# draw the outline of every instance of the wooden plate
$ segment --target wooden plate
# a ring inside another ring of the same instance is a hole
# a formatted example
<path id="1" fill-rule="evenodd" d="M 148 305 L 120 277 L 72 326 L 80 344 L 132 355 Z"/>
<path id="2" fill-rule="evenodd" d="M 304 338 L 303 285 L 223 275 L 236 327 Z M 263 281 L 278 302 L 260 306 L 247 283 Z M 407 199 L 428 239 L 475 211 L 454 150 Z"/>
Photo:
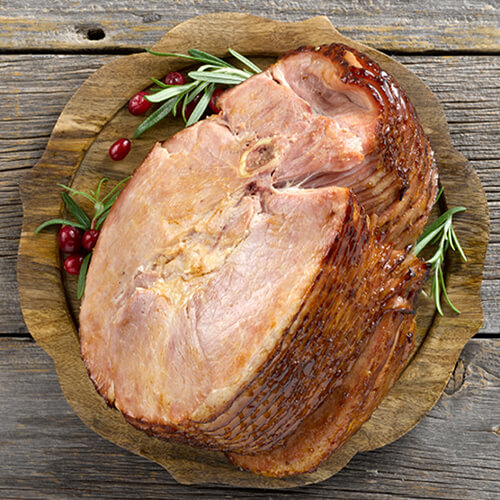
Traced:
<path id="1" fill-rule="evenodd" d="M 447 382 L 463 346 L 477 331 L 483 323 L 480 295 L 480 287 L 488 236 L 489 218 L 485 195 L 476 173 L 452 146 L 444 114 L 437 100 L 425 84 L 404 67 L 382 53 L 341 36 L 324 16 L 296 23 L 284 23 L 242 14 L 222 13 L 201 16 L 182 23 L 170 31 L 154 46 L 154 50 L 186 53 L 189 48 L 199 48 L 221 57 L 227 55 L 228 46 L 252 58 L 262 67 L 269 65 L 279 55 L 298 46 L 342 42 L 357 48 L 376 61 L 399 81 L 412 100 L 436 154 L 445 195 L 434 212 L 443 211 L 452 206 L 467 204 L 467 211 L 457 217 L 455 227 L 468 259 L 465 265 L 452 252 L 446 263 L 446 280 L 449 296 L 463 314 L 455 315 L 448 308 L 444 317 L 437 316 L 432 301 L 422 298 L 418 308 L 418 349 L 395 385 L 371 418 L 352 439 L 314 472 L 283 479 L 266 478 L 242 471 L 231 465 L 222 453 L 196 449 L 150 437 L 127 424 L 119 412 L 108 407 L 93 387 L 80 356 L 78 333 L 78 310 L 75 280 L 62 272 L 55 229 L 34 236 L 33 231 L 40 223 L 64 213 L 57 183 L 65 183 L 82 190 L 93 189 L 101 176 L 120 181 L 138 166 L 155 141 L 164 139 L 183 127 L 179 121 L 169 120 L 134 141 L 131 153 L 121 162 L 112 162 L 107 155 L 110 144 L 120 137 L 130 137 L 142 117 L 134 117 L 125 109 L 128 98 L 149 85 L 151 76 L 160 78 L 168 72 L 186 66 L 181 60 L 157 57 L 144 53 L 122 57 L 104 66 L 89 78 L 75 94 L 59 117 L 42 158 L 21 183 L 24 219 L 19 251 L 18 270 L 19 293 L 25 321 L 34 338 L 54 360 L 62 390 L 69 403 L 85 424 L 109 440 L 133 452 L 149 458 L 165 467 L 177 481 L 188 484 L 220 483 L 238 486 L 281 488 L 303 485 L 324 480 L 338 471 L 359 451 L 369 450 L 388 444 L 409 431 L 436 402 Z"/>

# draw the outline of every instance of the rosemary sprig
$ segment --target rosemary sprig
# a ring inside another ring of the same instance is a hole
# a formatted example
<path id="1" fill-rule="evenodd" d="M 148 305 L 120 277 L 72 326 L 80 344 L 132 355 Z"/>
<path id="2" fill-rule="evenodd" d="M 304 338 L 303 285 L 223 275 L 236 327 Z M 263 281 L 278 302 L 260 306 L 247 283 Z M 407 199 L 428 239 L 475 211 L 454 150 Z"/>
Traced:
<path id="1" fill-rule="evenodd" d="M 38 226 L 34 233 L 36 234 L 46 227 L 53 225 L 69 225 L 85 231 L 93 229 L 99 230 L 104 222 L 110 211 L 114 202 L 130 177 L 127 177 L 118 183 L 108 194 L 101 198 L 101 193 L 103 186 L 109 179 L 103 177 L 99 182 L 95 191 L 91 190 L 87 193 L 82 191 L 76 190 L 63 184 L 57 184 L 66 191 L 61 192 L 62 199 L 71 214 L 76 218 L 77 222 L 69 220 L 57 218 L 45 222 Z M 88 268 L 92 254 L 91 250 L 83 260 L 78 277 L 77 294 L 78 300 L 83 296 Z M 94 213 L 91 219 L 68 192 L 74 195 L 78 195 L 90 201 L 93 205 Z"/>
<path id="2" fill-rule="evenodd" d="M 232 49 L 228 49 L 230 54 L 243 64 L 246 69 L 240 69 L 217 57 L 197 49 L 190 49 L 187 54 L 165 53 L 148 50 L 148 52 L 156 56 L 184 58 L 202 64 L 197 70 L 189 72 L 188 76 L 192 81 L 182 85 L 167 85 L 153 77 L 152 81 L 158 86 L 152 89 L 154 93 L 144 97 L 151 103 L 164 103 L 143 121 L 134 132 L 134 138 L 138 138 L 147 130 L 171 113 L 175 117 L 178 113 L 178 109 L 180 105 L 180 113 L 186 125 L 190 126 L 200 119 L 207 107 L 217 84 L 231 86 L 241 83 L 255 74 L 261 72 L 260 68 L 244 56 Z M 201 98 L 194 108 L 190 116 L 186 119 L 186 107 L 191 102 L 202 93 Z"/>
<path id="3" fill-rule="evenodd" d="M 95 229 L 99 230 L 105 220 L 108 213 L 117 197 L 130 177 L 127 177 L 118 183 L 107 195 L 100 199 L 100 195 L 103 184 L 109 180 L 106 178 L 102 178 L 99 183 L 95 192 L 91 190 L 89 193 L 76 190 L 63 184 L 57 185 L 75 195 L 79 195 L 89 200 L 94 206 L 94 214 L 91 220 L 74 200 L 74 199 L 63 191 L 61 195 L 68 209 L 77 219 L 81 223 L 85 225 L 85 229 Z"/>
<path id="4" fill-rule="evenodd" d="M 92 251 L 91 253 L 87 254 L 82 262 L 79 274 L 78 273 L 77 292 L 77 298 L 80 299 L 83 295 L 85 289 L 86 279 L 87 274 L 90 261 L 92 255 Z"/>
<path id="5" fill-rule="evenodd" d="M 417 255 L 429 244 L 433 245 L 437 244 L 437 248 L 434 254 L 427 261 L 431 266 L 431 271 L 432 279 L 430 297 L 434 299 L 438 313 L 443 316 L 441 301 L 441 291 L 447 303 L 456 313 L 460 314 L 460 312 L 452 303 L 447 293 L 444 279 L 443 266 L 446 253 L 450 247 L 454 251 L 458 251 L 463 260 L 467 261 L 466 257 L 453 227 L 453 216 L 458 213 L 467 210 L 462 206 L 458 206 L 450 209 L 444 213 L 430 225 L 421 235 L 418 239 L 414 249 L 415 256 Z M 443 191 L 441 189 L 436 200 L 436 202 Z"/>

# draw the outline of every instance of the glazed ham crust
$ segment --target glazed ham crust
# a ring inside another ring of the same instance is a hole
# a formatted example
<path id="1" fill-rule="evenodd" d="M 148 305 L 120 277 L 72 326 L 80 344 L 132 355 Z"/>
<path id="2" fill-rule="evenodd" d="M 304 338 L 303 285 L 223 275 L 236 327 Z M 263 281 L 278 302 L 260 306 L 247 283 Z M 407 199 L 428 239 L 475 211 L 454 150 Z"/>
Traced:
<path id="1" fill-rule="evenodd" d="M 101 232 L 90 267 L 80 316 L 82 356 L 97 390 L 134 425 L 156 436 L 229 452 L 230 459 L 243 468 L 265 475 L 282 476 L 311 470 L 348 439 L 366 421 L 400 373 L 413 348 L 415 298 L 426 276 L 428 266 L 409 252 L 428 217 L 437 190 L 437 172 L 432 152 L 411 104 L 395 80 L 361 53 L 340 44 L 316 48 L 304 47 L 283 56 L 276 64 L 223 94 L 218 103 L 222 111 L 155 146 L 119 196 Z"/>

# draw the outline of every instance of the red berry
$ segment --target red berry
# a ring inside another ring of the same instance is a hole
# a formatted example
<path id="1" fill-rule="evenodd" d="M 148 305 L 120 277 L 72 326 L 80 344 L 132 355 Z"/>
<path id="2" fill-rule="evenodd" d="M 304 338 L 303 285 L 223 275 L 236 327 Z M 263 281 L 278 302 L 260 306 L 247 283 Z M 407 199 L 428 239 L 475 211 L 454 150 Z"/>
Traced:
<path id="1" fill-rule="evenodd" d="M 201 98 L 201 94 L 197 94 L 191 102 L 186 105 L 185 112 L 185 116 L 186 120 L 188 120 L 194 109 Z"/>
<path id="2" fill-rule="evenodd" d="M 60 229 L 58 233 L 58 244 L 61 250 L 66 253 L 71 253 L 75 252 L 79 250 L 81 246 L 81 235 L 80 231 L 76 228 L 68 225 L 63 225 Z"/>
<path id="3" fill-rule="evenodd" d="M 82 245 L 85 250 L 89 251 L 93 249 L 97 241 L 99 235 L 99 231 L 94 229 L 90 229 L 90 230 L 85 231 L 82 237 Z"/>
<path id="4" fill-rule="evenodd" d="M 128 103 L 128 108 L 130 113 L 134 115 L 139 115 L 143 114 L 151 107 L 152 103 L 145 99 L 145 96 L 148 95 L 145 91 L 141 91 L 130 99 Z"/>
<path id="5" fill-rule="evenodd" d="M 65 259 L 64 263 L 64 267 L 66 271 L 70 274 L 74 275 L 78 275 L 80 271 L 82 263 L 84 259 L 84 256 L 80 254 L 72 254 Z"/>
<path id="6" fill-rule="evenodd" d="M 218 88 L 216 89 L 215 89 L 210 99 L 209 103 L 209 107 L 213 113 L 217 114 L 220 112 L 220 108 L 218 108 L 217 104 L 217 100 L 220 95 L 224 93 L 223 89 Z"/>
<path id="7" fill-rule="evenodd" d="M 127 155 L 131 148 L 131 143 L 127 138 L 123 138 L 113 143 L 109 150 L 109 155 L 114 161 L 118 161 L 124 159 Z"/>
<path id="8" fill-rule="evenodd" d="M 182 85 L 186 83 L 186 80 L 183 74 L 179 72 L 171 72 L 166 75 L 163 80 L 165 84 L 170 85 Z"/>

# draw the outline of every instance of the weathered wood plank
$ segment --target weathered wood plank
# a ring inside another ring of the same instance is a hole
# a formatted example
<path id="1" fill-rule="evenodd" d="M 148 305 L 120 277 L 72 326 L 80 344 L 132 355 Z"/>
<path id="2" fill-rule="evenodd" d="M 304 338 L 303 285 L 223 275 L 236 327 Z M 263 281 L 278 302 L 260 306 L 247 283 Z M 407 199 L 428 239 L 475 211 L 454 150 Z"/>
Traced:
<path id="1" fill-rule="evenodd" d="M 450 128 L 452 141 L 457 149 L 468 158 L 478 173 L 486 193 L 490 211 L 490 243 L 485 264 L 482 297 L 485 320 L 481 334 L 500 335 L 500 275 L 499 271 L 500 253 L 500 162 L 500 88 L 498 84 L 500 77 L 500 58 L 491 58 L 491 66 L 482 58 L 473 58 L 473 64 L 477 64 L 477 78 L 471 79 L 467 78 L 468 67 L 465 59 L 449 56 L 450 57 L 428 59 L 424 61 L 414 57 L 398 58 L 424 80 L 437 95 L 445 111 Z"/>
<path id="2" fill-rule="evenodd" d="M 22 222 L 22 210 L 18 189 L 18 181 L 26 170 L 32 167 L 40 158 L 45 148 L 51 131 L 63 107 L 75 91 L 92 72 L 108 61 L 111 57 L 61 56 L 45 55 L 41 56 L 0 56 L 0 74 L 4 75 L 0 83 L 0 94 L 3 104 L 0 108 L 0 286 L 1 291 L 0 296 L 0 334 L 28 334 L 21 314 L 17 292 L 16 265 L 20 230 Z"/>
<path id="3" fill-rule="evenodd" d="M 341 472 L 324 483 L 284 492 L 256 491 L 218 487 L 189 487 L 178 484 L 159 466 L 115 446 L 94 434 L 74 415 L 60 391 L 52 361 L 36 344 L 29 340 L 2 338 L 0 342 L 0 441 L 0 498 L 79 498 L 86 495 L 95 498 L 198 498 L 202 496 L 209 498 L 284 498 L 288 497 L 373 499 L 398 498 L 497 499 L 500 495 L 500 353 L 500 342 L 496 340 L 472 340 L 466 347 L 457 366 L 455 373 L 440 401 L 415 429 L 398 441 L 379 450 L 359 455 Z"/>
<path id="4" fill-rule="evenodd" d="M 379 0 L 369 2 L 358 0 L 347 3 L 339 0 L 311 2 L 289 0 L 282 2 L 255 1 L 250 4 L 242 0 L 221 2 L 216 0 L 189 0 L 170 2 L 155 0 L 105 0 L 89 2 L 68 2 L 61 0 L 41 0 L 36 2 L 23 0 L 9 0 L 0 4 L 0 49 L 20 49 L 24 51 L 44 49 L 68 50 L 91 49 L 138 49 L 150 46 L 175 25 L 197 15 L 222 11 L 247 13 L 283 21 L 296 21 L 319 15 L 326 15 L 342 34 L 381 49 L 410 52 L 435 50 L 478 51 L 500 51 L 500 14 L 497 3 L 486 0 L 471 1 L 453 0 L 415 2 Z"/>
<path id="5" fill-rule="evenodd" d="M 41 156 L 54 123 L 65 104 L 81 83 L 97 68 L 111 60 L 115 56 L 67 55 L 0 55 L 0 72 L 4 77 L 0 82 L 0 93 L 3 103 L 0 109 L 0 232 L 0 311 L 0 334 L 27 333 L 21 315 L 17 296 L 16 273 L 16 255 L 22 216 L 17 184 L 24 171 L 33 166 Z M 397 60 L 407 65 L 431 87 L 441 101 L 449 120 L 453 143 L 468 158 L 479 173 L 487 194 L 491 215 L 491 241 L 486 264 L 483 288 L 483 303 L 485 311 L 485 324 L 481 332 L 494 335 L 500 333 L 500 276 L 498 269 L 500 250 L 500 167 L 498 160 L 500 153 L 498 139 L 500 135 L 500 91 L 497 83 L 500 77 L 500 58 L 488 56 L 475 57 L 401 56 Z"/>

